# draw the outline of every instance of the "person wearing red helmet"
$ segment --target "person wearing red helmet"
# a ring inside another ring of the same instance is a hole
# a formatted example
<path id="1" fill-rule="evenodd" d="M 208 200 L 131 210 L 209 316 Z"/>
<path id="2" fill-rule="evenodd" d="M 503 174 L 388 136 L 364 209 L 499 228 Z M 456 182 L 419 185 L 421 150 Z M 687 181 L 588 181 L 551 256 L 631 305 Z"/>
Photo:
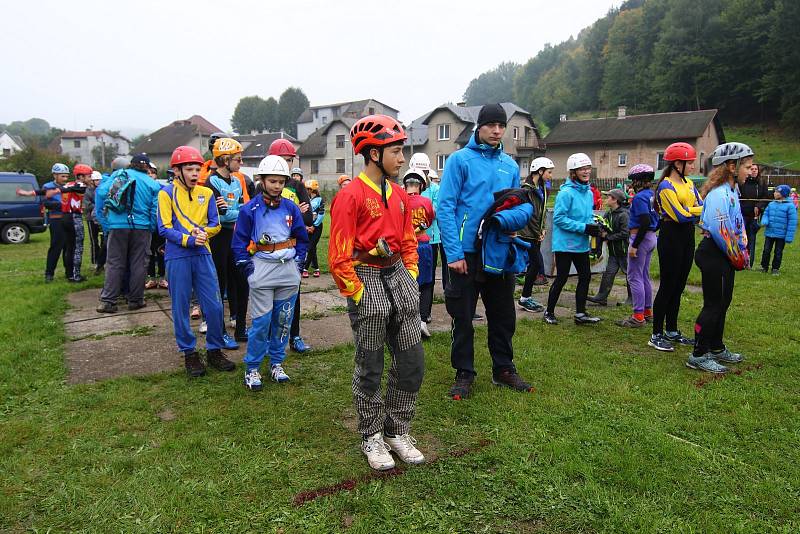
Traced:
<path id="1" fill-rule="evenodd" d="M 66 184 L 62 197 L 62 211 L 65 215 L 65 221 L 68 225 L 65 252 L 72 257 L 72 273 L 68 278 L 68 282 L 83 282 L 87 278 L 81 275 L 81 270 L 84 236 L 85 238 L 82 211 L 83 197 L 86 190 L 86 184 L 90 181 L 93 170 L 88 164 L 76 164 L 73 169 L 74 179 Z"/>
<path id="2" fill-rule="evenodd" d="M 189 309 L 193 290 L 201 305 L 207 322 L 206 347 L 208 365 L 220 371 L 233 371 L 236 365 L 223 355 L 223 309 L 216 271 L 211 254 L 210 239 L 219 233 L 220 227 L 218 209 L 211 189 L 197 184 L 203 160 L 199 150 L 188 146 L 181 146 L 176 148 L 171 157 L 170 165 L 175 175 L 174 181 L 158 193 L 158 232 L 166 239 L 165 260 L 171 300 L 174 329 L 178 350 L 184 354 L 186 372 L 191 377 L 198 377 L 205 374 L 206 369 L 196 349 L 196 338 L 189 325 Z"/>
<path id="3" fill-rule="evenodd" d="M 408 195 L 392 179 L 397 177 L 404 162 L 402 151 L 406 133 L 398 121 L 386 115 L 370 115 L 356 122 L 349 132 L 355 153 L 364 157 L 365 168 L 351 183 L 340 191 L 332 208 L 329 248 L 329 270 L 342 295 L 348 299 L 348 310 L 356 347 L 352 387 L 355 408 L 358 415 L 358 431 L 362 436 L 361 448 L 372 468 L 378 470 L 392 469 L 396 463 L 388 451 L 394 451 L 403 462 L 422 463 L 425 457 L 414 446 L 415 440 L 408 434 L 424 372 L 424 356 L 420 333 L 417 245 Z M 381 384 L 384 367 L 384 347 L 387 343 L 390 348 L 391 361 L 385 397 L 381 396 Z"/>
<path id="4" fill-rule="evenodd" d="M 702 211 L 702 200 L 693 182 L 686 177 L 695 169 L 696 151 L 692 145 L 681 141 L 667 146 L 663 158 L 667 164 L 657 185 L 654 200 L 656 211 L 660 217 L 660 231 L 657 243 L 657 251 L 660 269 L 660 285 L 653 302 L 653 329 L 648 345 L 660 351 L 670 352 L 675 350 L 674 344 L 693 345 L 695 340 L 683 336 L 677 324 L 681 298 L 693 263 L 695 240 L 695 225 Z"/>

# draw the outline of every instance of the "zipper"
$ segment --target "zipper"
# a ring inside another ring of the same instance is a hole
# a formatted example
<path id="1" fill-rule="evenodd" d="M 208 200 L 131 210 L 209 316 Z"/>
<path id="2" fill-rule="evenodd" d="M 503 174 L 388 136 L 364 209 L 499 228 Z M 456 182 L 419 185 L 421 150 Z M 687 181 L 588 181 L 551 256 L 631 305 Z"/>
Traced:
<path id="1" fill-rule="evenodd" d="M 459 234 L 459 239 L 463 241 L 463 236 L 464 230 L 467 220 L 467 214 L 465 214 L 463 218 Z"/>

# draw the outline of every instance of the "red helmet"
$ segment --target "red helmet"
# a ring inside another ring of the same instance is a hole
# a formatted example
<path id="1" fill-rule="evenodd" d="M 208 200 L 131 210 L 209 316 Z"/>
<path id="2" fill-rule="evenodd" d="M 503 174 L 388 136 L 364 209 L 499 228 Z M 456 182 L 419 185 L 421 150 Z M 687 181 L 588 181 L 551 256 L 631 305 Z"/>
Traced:
<path id="1" fill-rule="evenodd" d="M 367 147 L 380 147 L 406 140 L 407 137 L 401 124 L 394 118 L 384 115 L 370 115 L 357 121 L 351 129 L 350 134 L 355 154 L 361 153 Z"/>
<path id="2" fill-rule="evenodd" d="M 297 157 L 296 150 L 294 146 L 289 140 L 285 139 L 277 139 L 272 142 L 269 148 L 267 155 L 275 155 L 283 157 Z"/>
<path id="3" fill-rule="evenodd" d="M 193 163 L 202 165 L 205 161 L 200 153 L 196 148 L 189 146 L 178 146 L 173 152 L 170 161 L 170 167 Z"/>
<path id="4" fill-rule="evenodd" d="M 666 148 L 663 157 L 664 161 L 672 162 L 673 161 L 694 161 L 697 156 L 696 152 L 693 146 L 687 143 L 682 142 L 678 142 L 670 145 Z"/>
<path id="5" fill-rule="evenodd" d="M 93 171 L 92 167 L 88 165 L 84 164 L 76 164 L 73 170 L 73 174 L 76 176 L 83 175 L 91 175 Z"/>

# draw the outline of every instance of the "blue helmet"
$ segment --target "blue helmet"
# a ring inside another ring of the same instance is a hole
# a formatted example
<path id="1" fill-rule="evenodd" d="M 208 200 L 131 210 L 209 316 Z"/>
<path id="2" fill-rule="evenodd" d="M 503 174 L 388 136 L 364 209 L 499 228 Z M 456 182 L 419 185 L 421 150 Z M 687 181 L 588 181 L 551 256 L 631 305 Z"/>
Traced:
<path id="1" fill-rule="evenodd" d="M 55 163 L 52 167 L 51 172 L 54 174 L 69 174 L 70 172 L 68 166 L 62 163 Z"/>

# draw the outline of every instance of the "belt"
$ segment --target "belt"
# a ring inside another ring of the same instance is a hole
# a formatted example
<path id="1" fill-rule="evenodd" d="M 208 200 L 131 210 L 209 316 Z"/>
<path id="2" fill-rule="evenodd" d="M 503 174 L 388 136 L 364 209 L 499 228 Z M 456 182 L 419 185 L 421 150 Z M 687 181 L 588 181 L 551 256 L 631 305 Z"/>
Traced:
<path id="1" fill-rule="evenodd" d="M 293 238 L 288 240 L 280 242 L 267 244 L 260 244 L 256 243 L 255 246 L 256 250 L 258 251 L 270 253 L 277 251 L 295 247 L 296 243 L 296 239 Z"/>
<path id="2" fill-rule="evenodd" d="M 374 256 L 362 251 L 355 250 L 353 254 L 353 260 L 358 262 L 361 264 L 382 269 L 390 267 L 401 261 L 402 258 L 400 254 L 394 254 L 391 256 L 386 257 Z"/>

